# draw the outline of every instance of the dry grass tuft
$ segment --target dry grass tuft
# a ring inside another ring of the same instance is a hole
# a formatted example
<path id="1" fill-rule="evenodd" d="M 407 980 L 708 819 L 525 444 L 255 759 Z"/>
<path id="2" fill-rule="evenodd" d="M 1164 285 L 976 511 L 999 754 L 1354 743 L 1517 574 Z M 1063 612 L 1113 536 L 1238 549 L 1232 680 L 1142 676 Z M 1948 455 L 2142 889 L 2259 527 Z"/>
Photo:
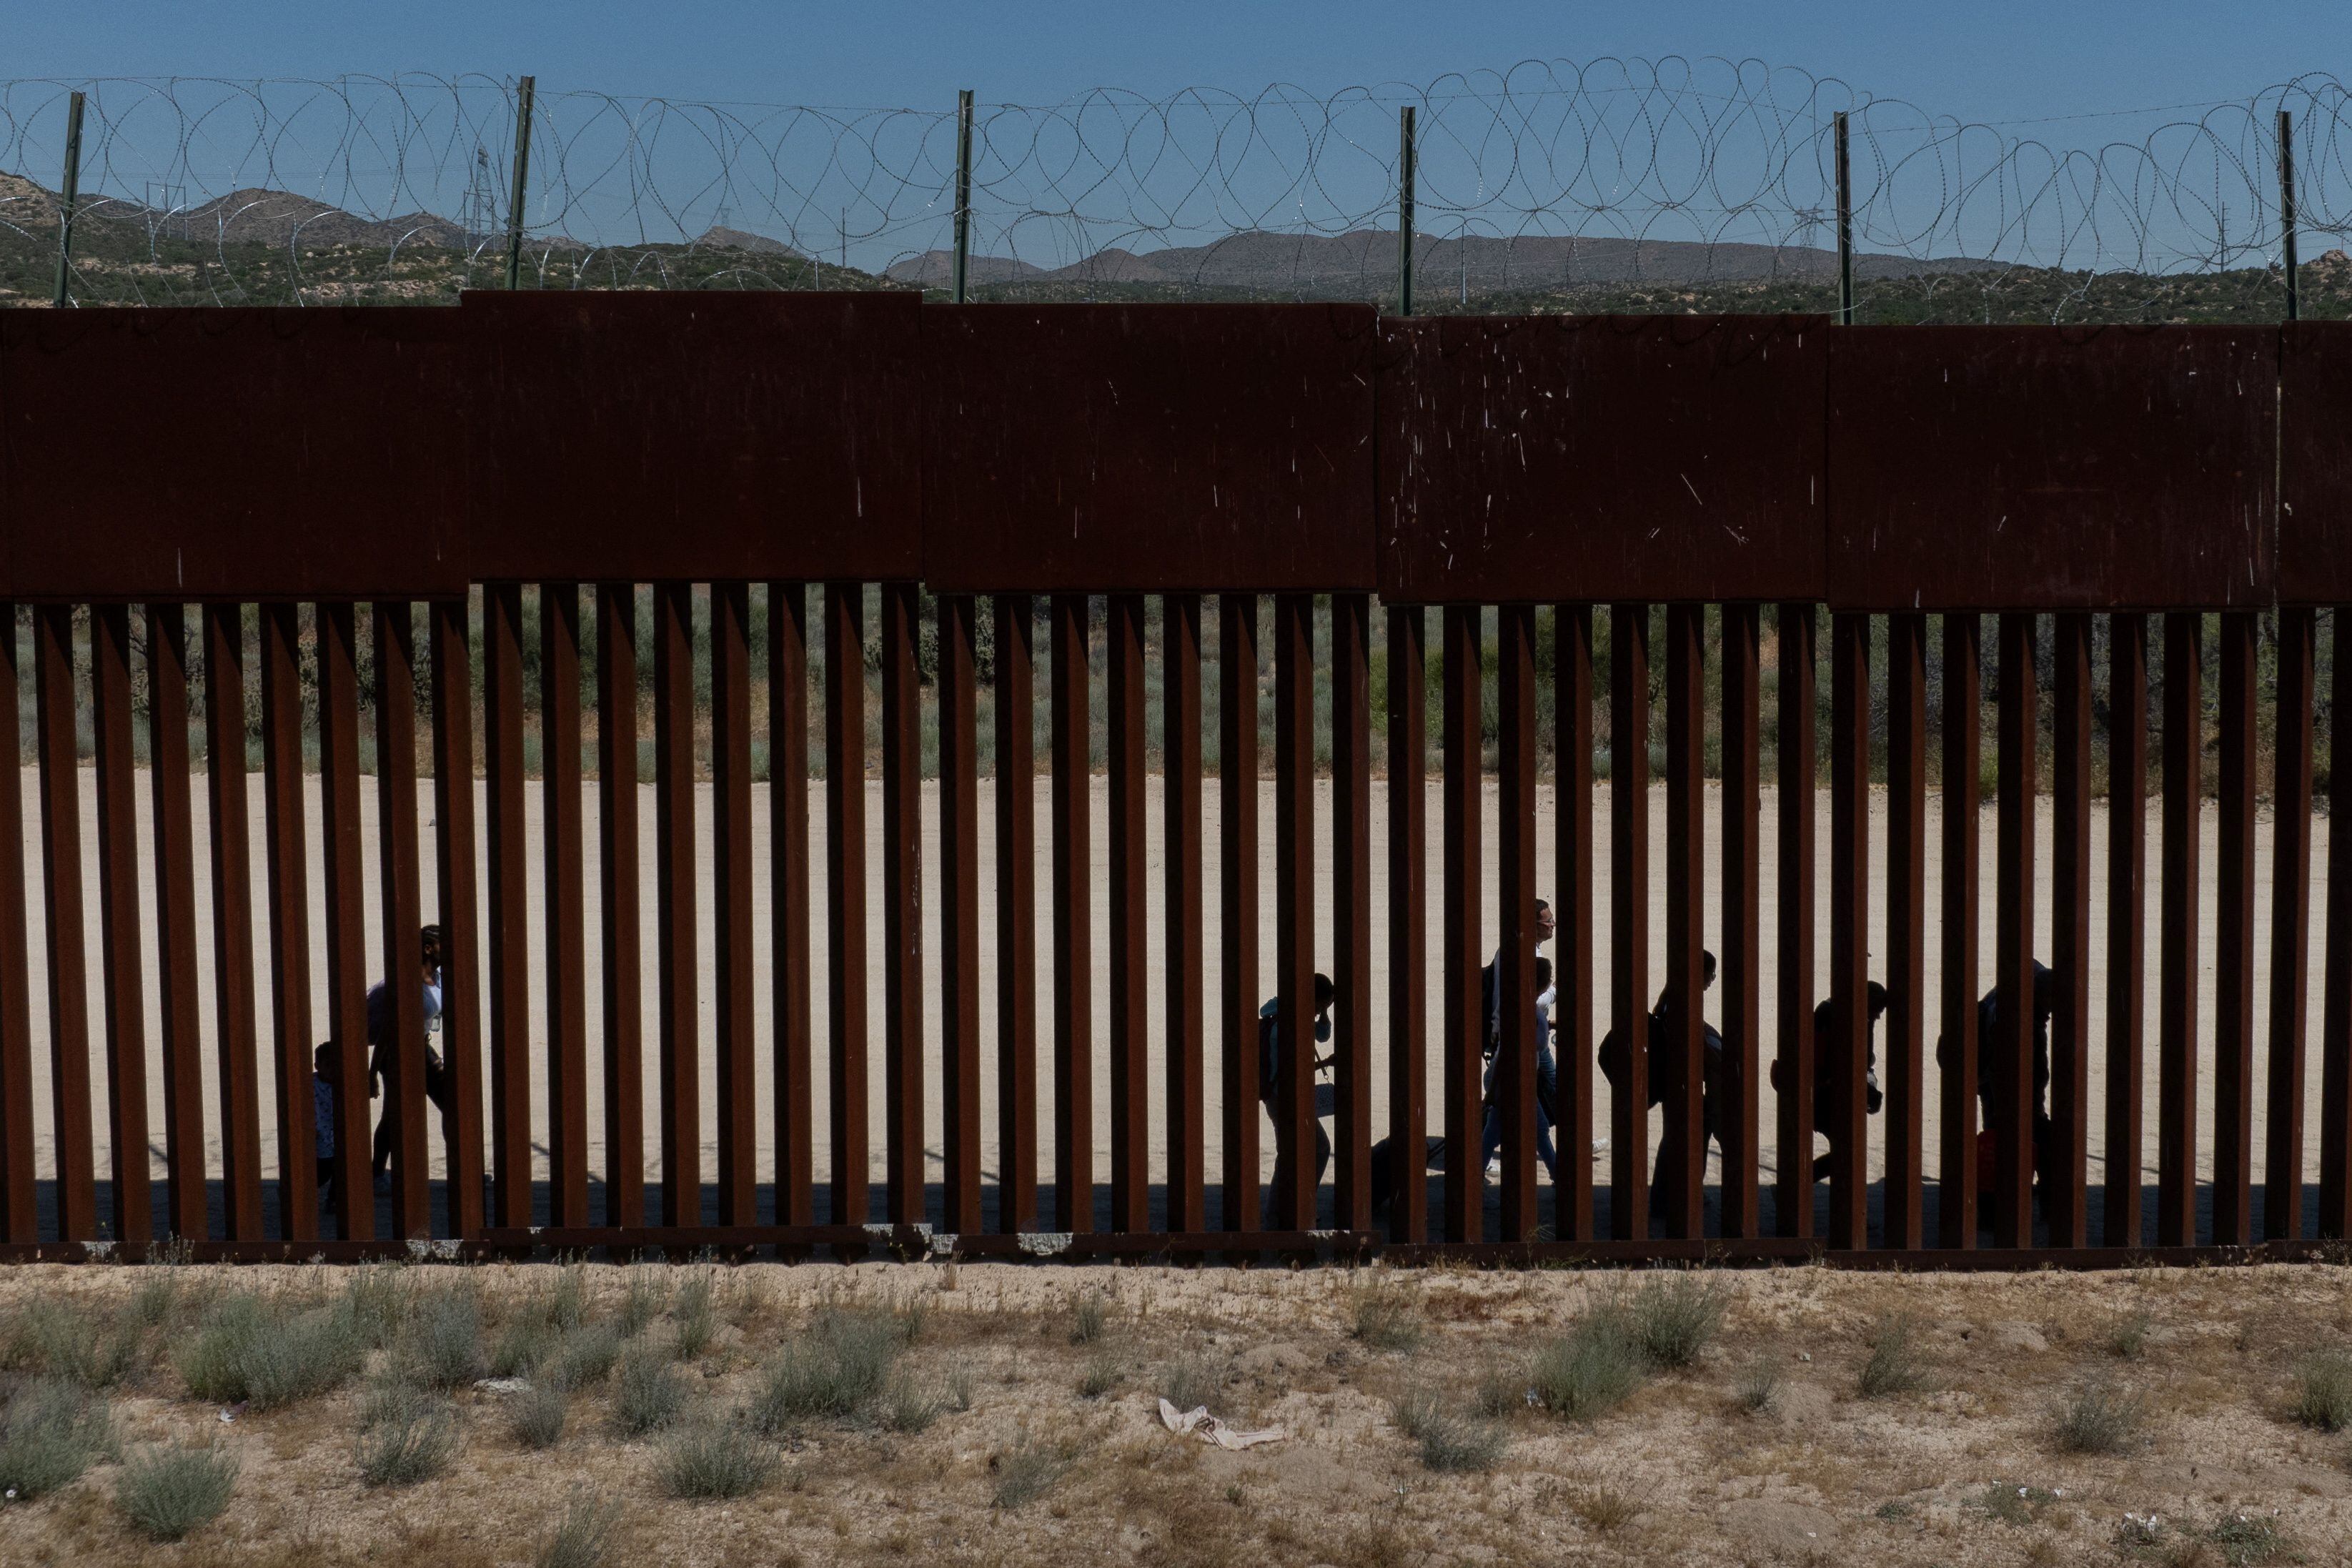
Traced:
<path id="1" fill-rule="evenodd" d="M 35 1378 L 0 1393 L 0 1491 L 13 1501 L 29 1501 L 58 1490 L 78 1479 L 91 1464 L 114 1451 L 113 1426 L 106 1402 L 73 1384 L 52 1378 Z"/>
<path id="2" fill-rule="evenodd" d="M 2305 1425 L 2326 1432 L 2337 1432 L 2352 1426 L 2352 1352 L 2332 1347 L 2306 1355 L 2298 1365 L 2294 1411 L 2297 1419 Z"/>
<path id="3" fill-rule="evenodd" d="M 1622 1308 L 1632 1338 L 1654 1366 L 1664 1370 L 1686 1369 L 1718 1333 L 1733 1293 L 1730 1283 L 1720 1276 L 1695 1270 L 1671 1270 L 1649 1276 Z"/>
<path id="4" fill-rule="evenodd" d="M 612 1403 L 613 1424 L 625 1437 L 639 1436 L 670 1425 L 685 1410 L 689 1390 L 666 1354 L 640 1342 L 633 1346 L 620 1361 Z"/>
<path id="5" fill-rule="evenodd" d="M 2059 1411 L 2055 1421 L 2054 1442 L 2061 1452 L 2102 1455 L 2119 1453 L 2128 1447 L 2142 1426 L 2146 1406 L 2140 1395 L 2121 1391 L 2103 1378 L 2088 1384 L 2072 1394 Z"/>
<path id="6" fill-rule="evenodd" d="M 482 1316 L 479 1300 L 469 1281 L 418 1291 L 411 1310 L 394 1340 L 392 1363 L 400 1376 L 420 1387 L 446 1392 L 465 1386 L 483 1375 L 488 1359 L 484 1353 Z"/>
<path id="7" fill-rule="evenodd" d="M 1882 1314 L 1870 1336 L 1870 1352 L 1858 1377 L 1858 1390 L 1864 1398 L 1878 1398 L 1916 1391 L 1925 1385 L 1927 1373 L 1917 1342 L 1916 1321 L 1908 1313 Z"/>
<path id="8" fill-rule="evenodd" d="M 655 1470 L 661 1488 L 669 1497 L 693 1500 L 728 1500 L 751 1495 L 772 1484 L 781 1468 L 781 1458 L 773 1447 L 739 1424 L 695 1423 L 674 1431 L 664 1440 Z"/>
<path id="9" fill-rule="evenodd" d="M 678 1290 L 672 1312 L 674 1336 L 673 1348 L 677 1357 L 684 1362 L 698 1359 L 709 1348 L 716 1335 L 718 1324 L 715 1299 L 715 1282 L 709 1269 L 699 1269 L 688 1276 Z"/>
<path id="10" fill-rule="evenodd" d="M 903 1318 L 877 1311 L 828 1310 L 820 1314 L 806 1333 L 787 1344 L 765 1369 L 763 1385 L 751 1405 L 751 1421 L 761 1433 L 774 1434 L 816 1419 L 847 1423 L 865 1416 L 884 1394 L 908 1337 Z"/>
<path id="11" fill-rule="evenodd" d="M 1349 1303 L 1349 1331 L 1352 1337 L 1374 1351 L 1410 1351 L 1419 1344 L 1425 1331 L 1419 1286 L 1382 1269 L 1370 1270 L 1350 1288 Z"/>
<path id="12" fill-rule="evenodd" d="M 532 1450 L 545 1450 L 559 1443 L 567 1423 L 572 1397 L 570 1389 L 559 1380 L 542 1380 L 509 1399 L 505 1410 L 509 1432 L 520 1446 Z"/>
<path id="13" fill-rule="evenodd" d="M 1067 1470 L 1067 1463 L 1055 1453 L 1034 1445 L 1025 1434 L 1013 1448 L 991 1458 L 991 1503 L 995 1510 L 1012 1512 L 1020 1510 L 1052 1489 Z"/>
<path id="14" fill-rule="evenodd" d="M 1110 1303 L 1100 1290 L 1089 1289 L 1080 1292 L 1074 1302 L 1071 1342 L 1089 1346 L 1100 1340 L 1108 1325 Z"/>
<path id="15" fill-rule="evenodd" d="M 221 1447 L 151 1447 L 133 1455 L 125 1462 L 116 1486 L 117 1506 L 135 1529 L 155 1542 L 177 1542 L 217 1518 L 228 1506 L 240 1468 L 236 1457 Z"/>
<path id="16" fill-rule="evenodd" d="M 1223 1367 L 1204 1350 L 1198 1348 L 1187 1351 L 1162 1367 L 1158 1381 L 1158 1394 L 1181 1412 L 1208 1406 L 1223 1385 Z"/>
<path id="17" fill-rule="evenodd" d="M 575 1490 L 568 1500 L 563 1511 L 542 1538 L 533 1557 L 534 1568 L 600 1568 L 609 1550 L 622 1510 L 619 1503 L 583 1489 Z"/>
<path id="18" fill-rule="evenodd" d="M 70 1303 L 43 1300 L 34 1302 L 20 1317 L 6 1360 L 42 1374 L 95 1391 L 111 1388 L 142 1370 L 147 1361 L 145 1329 L 150 1321 L 136 1306 L 129 1312 L 110 1311 L 86 1302 Z"/>
<path id="19" fill-rule="evenodd" d="M 1606 1305 L 1588 1310 L 1565 1336 L 1548 1344 L 1538 1352 L 1529 1369 L 1529 1383 L 1541 1407 L 1571 1420 L 1590 1421 L 1618 1408 L 1640 1388 L 1648 1372 L 1648 1362 L 1622 1311 Z"/>
<path id="20" fill-rule="evenodd" d="M 223 1297 L 205 1315 L 193 1338 L 182 1345 L 173 1359 L 184 1382 L 194 1397 L 218 1403 L 247 1402 L 261 1411 L 320 1395 L 345 1384 L 359 1373 L 374 1319 L 352 1304 L 361 1289 L 356 1279 L 343 1304 L 293 1310 L 244 1293 Z"/>
<path id="21" fill-rule="evenodd" d="M 1097 1352 L 1088 1358 L 1082 1370 L 1076 1384 L 1076 1391 L 1080 1398 L 1091 1400 L 1099 1398 L 1118 1386 L 1123 1379 L 1123 1370 L 1116 1358 L 1107 1353 Z"/>
<path id="22" fill-rule="evenodd" d="M 1782 1363 L 1776 1356 L 1759 1355 L 1749 1362 L 1742 1372 L 1735 1391 L 1736 1401 L 1741 1410 L 1751 1415 L 1769 1415 L 1777 1409 L 1785 1383 L 1785 1373 Z"/>
<path id="23" fill-rule="evenodd" d="M 429 1480 L 444 1473 L 459 1450 L 462 1440 L 456 1413 L 446 1398 L 406 1382 L 386 1382 L 371 1390 L 362 1404 L 362 1429 L 355 1447 L 355 1458 L 362 1482 L 370 1488 L 404 1487 Z"/>
<path id="24" fill-rule="evenodd" d="M 1645 1500 L 1619 1487 L 1597 1482 L 1589 1482 L 1574 1486 L 1569 1496 L 1570 1510 L 1590 1529 L 1601 1535 L 1615 1534 L 1632 1525 L 1644 1509 Z"/>

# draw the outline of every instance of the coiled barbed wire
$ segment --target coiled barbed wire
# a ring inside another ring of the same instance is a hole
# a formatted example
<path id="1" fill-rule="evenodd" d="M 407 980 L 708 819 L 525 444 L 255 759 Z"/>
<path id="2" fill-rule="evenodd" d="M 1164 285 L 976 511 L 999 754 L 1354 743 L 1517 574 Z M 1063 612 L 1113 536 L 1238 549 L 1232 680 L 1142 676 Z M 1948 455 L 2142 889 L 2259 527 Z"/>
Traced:
<path id="1" fill-rule="evenodd" d="M 1834 285 L 1833 116 L 1850 114 L 1858 290 L 1864 319 L 2165 319 L 2198 314 L 2274 318 L 2283 307 L 2275 112 L 2293 114 L 2304 259 L 2313 263 L 2352 226 L 2347 88 L 2331 74 L 2305 75 L 2240 100 L 1993 124 L 1958 119 L 1751 59 L 1552 61 L 1321 95 L 1282 83 L 1248 94 L 1201 88 L 1159 97 L 1100 88 L 1057 105 L 982 105 L 975 122 L 971 275 L 982 297 L 1392 300 L 1396 290 L 1397 111 L 1418 113 L 1417 288 L 1424 309 L 1824 309 Z M 512 83 L 488 77 L 352 76 L 329 81 L 176 79 L 0 82 L 0 301 L 46 301 L 55 264 L 68 96 L 89 94 L 69 292 L 79 303 L 439 302 L 503 279 L 516 100 Z M 714 103 L 539 90 L 521 248 L 534 287 L 804 288 L 944 285 L 953 227 L 955 122 L 950 110 Z M 2321 261 L 2323 280 L 2352 292 L 2351 269 Z"/>

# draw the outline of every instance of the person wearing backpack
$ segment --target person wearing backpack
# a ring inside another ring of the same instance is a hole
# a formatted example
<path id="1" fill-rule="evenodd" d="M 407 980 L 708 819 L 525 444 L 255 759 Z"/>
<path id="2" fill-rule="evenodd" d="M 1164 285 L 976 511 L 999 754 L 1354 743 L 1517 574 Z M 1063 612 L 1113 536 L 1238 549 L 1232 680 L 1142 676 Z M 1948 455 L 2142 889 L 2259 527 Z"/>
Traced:
<path id="1" fill-rule="evenodd" d="M 1676 1083 L 1681 1065 L 1673 1044 L 1676 1025 L 1671 994 L 1663 988 L 1644 1026 L 1646 1109 L 1665 1103 Z M 1719 1153 L 1722 1147 L 1718 1088 L 1726 1047 L 1720 1033 L 1704 1021 L 1703 1009 L 1700 1023 L 1702 1051 L 1702 1160 L 1706 1140 L 1713 1140 Z M 1622 1093 L 1629 1061 L 1625 1047 L 1613 1029 L 1605 1037 L 1596 1056 L 1599 1067 L 1614 1092 Z M 1656 1150 L 1651 1191 L 1664 1191 L 1668 1173 L 1676 1168 L 1681 1152 L 1680 1132 L 1670 1117 Z M 1702 950 L 1702 994 L 1716 983 L 1718 965 L 1713 952 Z"/>

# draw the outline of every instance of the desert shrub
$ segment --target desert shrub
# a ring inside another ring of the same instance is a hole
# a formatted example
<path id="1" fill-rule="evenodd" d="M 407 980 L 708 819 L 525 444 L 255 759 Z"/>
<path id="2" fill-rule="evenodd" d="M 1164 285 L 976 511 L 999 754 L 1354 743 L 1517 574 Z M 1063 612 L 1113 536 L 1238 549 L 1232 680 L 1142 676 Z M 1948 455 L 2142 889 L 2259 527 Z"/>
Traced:
<path id="1" fill-rule="evenodd" d="M 572 1492 L 562 1513 L 541 1541 L 534 1557 L 534 1568 L 600 1568 L 609 1550 L 621 1510 L 619 1503 L 583 1489 Z"/>
<path id="2" fill-rule="evenodd" d="M 941 1394 L 945 1408 L 959 1414 L 968 1412 L 973 1408 L 975 1378 L 968 1363 L 959 1361 L 949 1367 L 941 1382 Z"/>
<path id="3" fill-rule="evenodd" d="M 482 1375 L 486 1362 L 479 1300 L 470 1287 L 454 1286 L 420 1292 L 395 1341 L 394 1362 L 402 1377 L 423 1387 L 446 1391 L 468 1384 Z"/>
<path id="4" fill-rule="evenodd" d="M 105 1403 L 79 1386 L 56 1378 L 26 1379 L 0 1394 L 0 1490 L 24 1501 L 36 1499 L 72 1483 L 95 1461 L 113 1452 L 112 1421 Z"/>
<path id="5" fill-rule="evenodd" d="M 1909 1314 L 1892 1313 L 1881 1316 L 1871 1333 L 1869 1354 L 1858 1377 L 1858 1390 L 1864 1398 L 1875 1398 L 1917 1390 L 1926 1382 L 1926 1368 L 1916 1342 L 1916 1324 Z"/>
<path id="6" fill-rule="evenodd" d="M 677 1429 L 665 1438 L 656 1463 L 656 1475 L 663 1490 L 670 1497 L 687 1500 L 733 1499 L 755 1493 L 772 1482 L 781 1468 L 781 1459 L 772 1447 L 742 1426 L 730 1423 L 696 1423 Z"/>
<path id="7" fill-rule="evenodd" d="M 407 1486 L 429 1479 L 445 1471 L 461 1446 L 457 1414 L 445 1396 L 405 1382 L 387 1381 L 371 1389 L 362 1406 L 362 1428 L 355 1448 L 356 1462 L 364 1484 L 372 1488 Z"/>
<path id="8" fill-rule="evenodd" d="M 1433 1394 L 1419 1384 L 1410 1385 L 1392 1398 L 1390 1403 L 1391 1418 L 1400 1433 L 1409 1440 L 1417 1440 L 1427 1424 L 1442 1417 L 1442 1405 Z"/>
<path id="9" fill-rule="evenodd" d="M 620 1356 L 622 1339 L 616 1327 L 608 1324 L 577 1329 L 565 1334 L 541 1368 L 542 1373 L 576 1390 L 603 1383 L 611 1373 Z"/>
<path id="10" fill-rule="evenodd" d="M 1693 1270 L 1673 1270 L 1652 1275 L 1622 1308 L 1633 1338 L 1653 1365 L 1664 1370 L 1688 1367 L 1719 1331 L 1733 1290 L 1722 1277 Z"/>
<path id="11" fill-rule="evenodd" d="M 1570 1508 L 1594 1532 L 1608 1536 L 1624 1529 L 1638 1517 L 1643 1505 L 1640 1497 L 1613 1486 L 1591 1482 L 1577 1486 L 1570 1495 Z"/>
<path id="12" fill-rule="evenodd" d="M 1541 1407 L 1570 1419 L 1591 1420 L 1619 1406 L 1639 1388 L 1648 1371 L 1648 1362 L 1622 1312 L 1604 1307 L 1587 1311 L 1566 1335 L 1547 1344 L 1537 1355 L 1529 1369 L 1529 1383 Z"/>
<path id="13" fill-rule="evenodd" d="M 153 1541 L 175 1542 L 220 1516 L 231 1500 L 239 1468 L 236 1456 L 225 1449 L 157 1446 L 140 1451 L 126 1461 L 116 1485 L 117 1506 L 134 1527 Z"/>
<path id="14" fill-rule="evenodd" d="M 620 1360 L 613 1396 L 613 1416 L 615 1426 L 625 1436 L 635 1436 L 668 1426 L 683 1412 L 689 1391 L 667 1357 L 642 1345 L 634 1347 Z"/>
<path id="15" fill-rule="evenodd" d="M 2233 1565 L 2263 1563 L 2271 1561 L 2287 1549 L 2287 1541 L 2274 1520 L 2240 1513 L 2221 1517 L 2202 1531 L 2203 1539 L 2218 1549 L 2227 1563 Z"/>
<path id="16" fill-rule="evenodd" d="M 2107 1352 L 2120 1359 L 2138 1359 L 2144 1352 L 2146 1339 L 2152 1323 L 2151 1314 L 2145 1308 L 2136 1309 L 2121 1317 L 2111 1329 L 2106 1342 Z"/>
<path id="17" fill-rule="evenodd" d="M 907 1339 L 897 1315 L 866 1311 L 828 1310 L 820 1314 L 806 1333 L 787 1344 L 769 1364 L 751 1410 L 753 1426 L 769 1435 L 810 1419 L 849 1421 L 865 1414 L 881 1394 Z"/>
<path id="18" fill-rule="evenodd" d="M 2038 1521 L 2042 1510 L 2059 1500 L 2056 1493 L 2042 1488 L 1996 1480 L 1987 1485 L 1981 1492 L 1968 1500 L 1964 1505 L 1980 1510 L 1990 1517 L 2010 1526 L 2022 1528 Z"/>
<path id="19" fill-rule="evenodd" d="M 138 1285 L 131 1300 L 131 1314 L 141 1323 L 150 1328 L 163 1325 L 177 1307 L 187 1266 L 194 1258 L 193 1244 L 184 1237 L 173 1237 L 151 1247 L 140 1269 Z"/>
<path id="20" fill-rule="evenodd" d="M 503 1378 L 530 1375 L 547 1362 L 562 1342 L 562 1331 L 536 1313 L 514 1318 L 503 1326 L 489 1353 L 488 1363 L 488 1375 Z"/>
<path id="21" fill-rule="evenodd" d="M 916 1377 L 902 1365 L 891 1373 L 877 1405 L 878 1424 L 889 1431 L 908 1435 L 921 1433 L 934 1424 L 948 1402 L 937 1385 Z"/>
<path id="22" fill-rule="evenodd" d="M 537 1315 L 551 1327 L 567 1333 L 578 1329 L 586 1321 L 586 1276 L 584 1264 L 575 1260 L 561 1265 L 548 1289 L 531 1303 Z"/>
<path id="23" fill-rule="evenodd" d="M 1490 1469 L 1502 1454 L 1506 1442 L 1500 1426 L 1492 1421 L 1465 1416 L 1446 1408 L 1443 1401 L 1429 1390 L 1414 1384 L 1391 1400 L 1391 1416 L 1401 1434 L 1417 1445 L 1423 1467 L 1439 1472 L 1475 1472 Z"/>
<path id="24" fill-rule="evenodd" d="M 1349 1302 L 1350 1335 L 1374 1351 L 1409 1351 L 1421 1342 L 1423 1327 L 1420 1293 L 1412 1284 L 1381 1271 L 1372 1271 L 1352 1287 Z"/>
<path id="25" fill-rule="evenodd" d="M 524 1447 L 539 1450 L 551 1447 L 560 1440 L 570 1413 L 571 1390 L 559 1381 L 543 1380 L 510 1397 L 506 1406 L 507 1426 L 510 1435 Z"/>
<path id="26" fill-rule="evenodd" d="M 30 1305 L 18 1322 L 11 1360 L 37 1373 L 94 1390 L 110 1388 L 141 1368 L 145 1361 L 144 1326 L 136 1314 L 121 1315 L 100 1309 L 92 1303 L 40 1300 Z"/>
<path id="27" fill-rule="evenodd" d="M 1759 1355 L 1742 1371 L 1736 1391 L 1737 1402 L 1742 1410 L 1752 1415 L 1766 1414 L 1777 1408 L 1784 1381 L 1782 1363 L 1776 1358 Z"/>
<path id="28" fill-rule="evenodd" d="M 1529 1387 L 1524 1365 L 1497 1362 L 1487 1363 L 1480 1372 L 1474 1392 L 1474 1405 L 1479 1415 L 1490 1420 L 1507 1416 L 1527 1407 Z"/>
<path id="29" fill-rule="evenodd" d="M 2096 1381 L 2074 1392 L 2060 1408 L 2056 1416 L 2054 1440 L 2061 1451 L 2081 1454 L 2112 1454 L 2123 1451 L 2139 1428 L 2145 1410 L 2139 1396 L 2123 1392 L 2105 1381 Z"/>
<path id="30" fill-rule="evenodd" d="M 930 1308 L 927 1300 L 917 1294 L 901 1304 L 894 1300 L 883 1315 L 887 1321 L 895 1327 L 902 1345 L 910 1347 L 919 1342 L 927 1324 Z"/>
<path id="31" fill-rule="evenodd" d="M 688 1277 L 679 1290 L 672 1312 L 675 1334 L 673 1350 L 679 1360 L 693 1360 L 704 1354 L 714 1339 L 717 1326 L 714 1281 L 708 1271 L 698 1271 Z"/>
<path id="32" fill-rule="evenodd" d="M 364 1353 L 364 1338 L 348 1304 L 292 1310 L 249 1295 L 236 1295 L 215 1303 L 174 1358 L 179 1372 L 193 1397 L 222 1403 L 248 1402 L 258 1410 L 283 1405 L 337 1388 L 359 1372 Z"/>
<path id="33" fill-rule="evenodd" d="M 391 1345 L 405 1321 L 414 1301 L 415 1288 L 411 1273 L 403 1264 L 383 1263 L 357 1268 L 346 1277 L 343 1301 L 351 1326 L 367 1348 L 379 1349 Z"/>
<path id="34" fill-rule="evenodd" d="M 1074 1305 L 1071 1338 L 1073 1343 L 1092 1344 L 1100 1340 L 1107 1327 L 1109 1307 L 1108 1300 L 1101 1291 L 1090 1289 L 1079 1293 Z"/>
<path id="35" fill-rule="evenodd" d="M 1223 1370 L 1212 1356 L 1202 1351 L 1190 1351 L 1163 1366 L 1158 1380 L 1160 1395 L 1182 1413 L 1207 1405 L 1223 1386 Z"/>
<path id="36" fill-rule="evenodd" d="M 636 1264 L 628 1268 L 619 1319 L 623 1338 L 635 1338 L 659 1317 L 667 1305 L 669 1292 L 669 1275 L 656 1265 Z"/>
<path id="37" fill-rule="evenodd" d="M 1122 1381 L 1123 1372 L 1116 1357 L 1098 1352 L 1090 1356 L 1082 1369 L 1076 1388 L 1079 1396 L 1086 1399 L 1097 1399 L 1108 1393 Z"/>
<path id="38" fill-rule="evenodd" d="M 1424 1419 L 1417 1439 L 1420 1460 L 1428 1470 L 1445 1473 L 1476 1473 L 1493 1469 L 1507 1447 L 1506 1435 L 1496 1423 L 1447 1412 Z"/>
<path id="39" fill-rule="evenodd" d="M 1054 1452 L 1034 1446 L 1025 1436 L 1014 1447 L 991 1459 L 992 1507 L 1008 1511 L 1016 1511 L 1040 1497 L 1058 1481 L 1067 1467 Z"/>
<path id="40" fill-rule="evenodd" d="M 2330 1348 L 2305 1356 L 2297 1367 L 2297 1388 L 2294 1407 L 2297 1419 L 2307 1426 L 2333 1433 L 2352 1426 L 2352 1352 Z"/>

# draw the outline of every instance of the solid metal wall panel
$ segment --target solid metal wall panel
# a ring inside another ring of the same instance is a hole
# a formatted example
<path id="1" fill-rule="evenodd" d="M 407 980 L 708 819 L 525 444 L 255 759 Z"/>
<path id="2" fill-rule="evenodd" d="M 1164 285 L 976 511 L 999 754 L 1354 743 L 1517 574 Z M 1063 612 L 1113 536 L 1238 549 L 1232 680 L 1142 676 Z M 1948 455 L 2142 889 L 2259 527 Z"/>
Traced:
<path id="1" fill-rule="evenodd" d="M 584 292 L 467 293 L 462 310 L 470 346 L 478 464 L 470 512 L 472 574 L 482 580 L 588 577 L 608 580 L 908 579 L 919 575 L 919 420 L 914 363 L 919 303 L 913 293 Z"/>
<path id="2" fill-rule="evenodd" d="M 460 555 L 467 453 L 457 311 L 426 308 L 101 309 L 0 312 L 0 484 L 16 593 L 37 599 L 419 598 L 463 593 L 467 575 Z"/>
<path id="3" fill-rule="evenodd" d="M 2352 322 L 2292 322 L 2282 328 L 2278 596 L 2284 604 L 2326 605 L 2352 600 L 2352 448 L 2343 437 L 2352 424 Z"/>
<path id="4" fill-rule="evenodd" d="M 922 312 L 929 424 L 925 462 L 925 574 L 936 593 L 1000 590 L 1128 592 L 1363 590 L 1372 587 L 1372 309 L 1340 305 L 1055 305 L 927 306 Z"/>
<path id="5" fill-rule="evenodd" d="M 1614 317 L 1440 317 L 1381 321 L 1380 381 L 1380 591 L 1385 598 L 1417 603 L 1606 598 L 1648 601 L 1809 599 L 1822 595 L 1822 424 L 1827 321 L 1820 316 Z"/>
<path id="6" fill-rule="evenodd" d="M 1828 584 L 1833 607 L 1879 610 L 2102 610 L 2130 607 L 2229 608 L 2267 604 L 2274 587 L 2279 336 L 2276 328 L 2189 327 L 2068 329 L 1989 327 L 1871 327 L 1836 334 L 1830 353 Z"/>

